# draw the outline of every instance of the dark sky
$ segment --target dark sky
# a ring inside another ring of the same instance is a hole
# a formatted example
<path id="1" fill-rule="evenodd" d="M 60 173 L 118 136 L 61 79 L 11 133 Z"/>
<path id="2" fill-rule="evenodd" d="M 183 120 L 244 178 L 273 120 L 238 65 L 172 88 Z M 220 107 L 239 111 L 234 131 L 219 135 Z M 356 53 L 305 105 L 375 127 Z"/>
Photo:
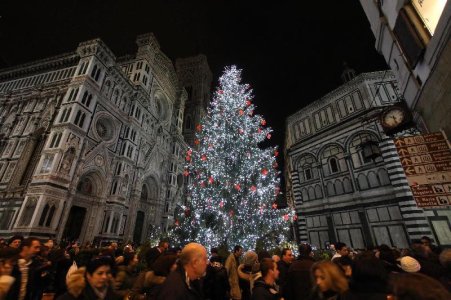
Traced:
<path id="1" fill-rule="evenodd" d="M 257 113 L 263 114 L 274 131 L 272 143 L 282 146 L 285 118 L 311 102 L 339 86 L 343 62 L 347 61 L 358 73 L 386 69 L 384 59 L 374 50 L 374 39 L 365 15 L 358 1 L 298 1 L 176 0 L 119 1 L 115 0 L 3 1 L 0 5 L 0 67 L 6 67 L 45 57 L 75 50 L 79 42 L 98 37 L 102 38 L 117 56 L 136 52 L 135 38 L 140 33 L 153 32 L 159 41 L 163 52 L 172 59 L 205 53 L 214 75 L 214 85 L 226 65 L 234 64 L 243 69 L 243 80 L 254 88 L 254 103 L 258 106 Z"/>

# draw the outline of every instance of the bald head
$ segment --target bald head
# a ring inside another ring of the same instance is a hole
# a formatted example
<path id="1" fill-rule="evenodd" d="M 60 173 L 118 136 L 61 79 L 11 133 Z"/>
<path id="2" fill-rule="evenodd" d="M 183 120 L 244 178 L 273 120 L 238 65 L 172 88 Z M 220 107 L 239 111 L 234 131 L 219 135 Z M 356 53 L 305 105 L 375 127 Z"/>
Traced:
<path id="1" fill-rule="evenodd" d="M 183 248 L 181 253 L 179 257 L 181 265 L 184 267 L 188 274 L 191 279 L 197 279 L 201 277 L 205 272 L 207 265 L 207 252 L 205 248 L 201 244 L 195 243 L 189 243 Z"/>

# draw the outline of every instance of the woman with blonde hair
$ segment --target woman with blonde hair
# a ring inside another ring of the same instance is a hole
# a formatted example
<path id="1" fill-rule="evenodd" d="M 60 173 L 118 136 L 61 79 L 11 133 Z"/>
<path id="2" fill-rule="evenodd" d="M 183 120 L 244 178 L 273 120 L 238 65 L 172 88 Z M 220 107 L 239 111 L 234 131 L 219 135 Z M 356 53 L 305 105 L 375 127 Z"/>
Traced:
<path id="1" fill-rule="evenodd" d="M 322 261 L 314 264 L 311 270 L 313 285 L 314 286 L 312 294 L 310 298 L 312 300 L 337 300 L 341 298 L 348 290 L 348 282 L 344 274 L 340 268 L 335 264 L 329 261 Z"/>

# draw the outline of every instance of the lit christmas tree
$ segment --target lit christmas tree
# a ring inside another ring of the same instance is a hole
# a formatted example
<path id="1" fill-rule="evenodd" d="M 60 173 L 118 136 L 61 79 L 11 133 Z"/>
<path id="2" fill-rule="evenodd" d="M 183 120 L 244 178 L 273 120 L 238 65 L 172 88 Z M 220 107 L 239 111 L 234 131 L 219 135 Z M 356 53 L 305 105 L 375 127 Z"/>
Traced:
<path id="1" fill-rule="evenodd" d="M 189 194 L 186 206 L 183 206 L 180 215 L 176 217 L 174 233 L 180 242 L 197 241 L 208 247 L 226 244 L 229 248 L 240 244 L 246 249 L 255 249 L 257 242 L 268 250 L 285 240 L 291 223 L 296 218 L 292 209 L 278 209 L 275 200 L 280 191 L 276 158 L 278 154 L 277 148 L 260 149 L 259 143 L 271 137 L 271 130 L 261 116 L 253 114 L 255 108 L 252 102 L 252 91 L 248 84 L 240 84 L 241 71 L 232 66 L 226 69 L 219 81 L 219 87 L 216 91 L 211 105 L 206 116 L 196 128 L 196 141 L 197 149 L 190 149 L 186 155 L 187 166 L 183 174 L 190 177 Z"/>

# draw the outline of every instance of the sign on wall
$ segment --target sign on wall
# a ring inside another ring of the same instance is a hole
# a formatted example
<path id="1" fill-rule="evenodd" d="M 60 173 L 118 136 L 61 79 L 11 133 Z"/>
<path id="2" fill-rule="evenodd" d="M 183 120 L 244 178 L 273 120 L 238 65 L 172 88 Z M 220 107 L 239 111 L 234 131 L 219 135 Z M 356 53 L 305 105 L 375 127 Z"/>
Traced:
<path id="1" fill-rule="evenodd" d="M 418 206 L 426 208 L 441 206 L 446 206 L 451 204 L 451 151 L 447 141 L 441 132 L 435 133 L 398 138 L 394 139 L 398 154 L 410 187 Z"/>

